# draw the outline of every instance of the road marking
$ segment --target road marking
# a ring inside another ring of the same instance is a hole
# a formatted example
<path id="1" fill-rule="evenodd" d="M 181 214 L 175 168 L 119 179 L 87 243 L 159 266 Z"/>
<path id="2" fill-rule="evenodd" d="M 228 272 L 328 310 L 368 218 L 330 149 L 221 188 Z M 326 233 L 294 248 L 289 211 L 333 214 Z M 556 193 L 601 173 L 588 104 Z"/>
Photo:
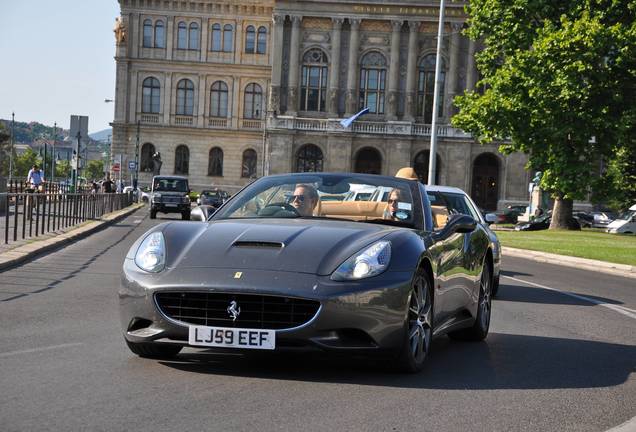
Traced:
<path id="1" fill-rule="evenodd" d="M 636 320 L 636 310 L 631 309 L 618 305 L 612 304 L 594 299 L 592 298 L 553 288 L 543 285 L 509 276 L 503 276 L 503 277 L 519 282 L 556 292 L 581 300 L 589 302 L 607 308 L 631 318 Z"/>
<path id="2" fill-rule="evenodd" d="M 633 418 L 620 425 L 606 431 L 607 432 L 632 432 L 636 430 L 636 417 L 633 417 Z"/>
<path id="3" fill-rule="evenodd" d="M 37 352 L 45 351 L 70 347 L 75 346 L 83 345 L 83 343 L 66 343 L 68 344 L 63 344 L 52 346 L 38 348 L 23 350 L 13 351 L 4 353 L 0 353 L 0 358 L 7 357 L 15 355 L 32 353 Z"/>
<path id="4" fill-rule="evenodd" d="M 132 221 L 134 222 L 132 223 L 136 224 L 140 224 L 143 220 L 144 219 L 136 219 Z"/>

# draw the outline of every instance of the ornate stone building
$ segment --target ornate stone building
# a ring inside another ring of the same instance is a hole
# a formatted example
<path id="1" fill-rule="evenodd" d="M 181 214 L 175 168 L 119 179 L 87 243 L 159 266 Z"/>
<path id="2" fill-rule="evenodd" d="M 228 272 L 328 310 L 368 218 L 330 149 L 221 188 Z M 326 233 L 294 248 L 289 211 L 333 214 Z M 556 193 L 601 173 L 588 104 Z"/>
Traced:
<path id="1" fill-rule="evenodd" d="M 325 0 L 321 1 L 120 0 L 121 19 L 116 26 L 117 88 L 112 150 L 133 161 L 138 141 L 142 184 L 151 180 L 152 154 L 159 150 L 163 161 L 162 174 L 187 174 L 194 190 L 214 185 L 234 191 L 258 175 L 299 171 L 355 171 L 393 175 L 402 166 L 413 165 L 423 180 L 427 179 L 433 99 L 438 2 Z M 465 1 L 447 1 L 442 58 L 443 86 L 438 111 L 437 183 L 465 188 L 483 208 L 493 209 L 511 202 L 527 202 L 529 174 L 524 170 L 525 155 L 502 156 L 495 146 L 480 146 L 467 134 L 450 126 L 450 118 L 454 112 L 452 97 L 474 87 L 478 77 L 473 58 L 477 45 L 462 35 Z M 345 130 L 338 121 L 366 107 L 371 111 Z"/>

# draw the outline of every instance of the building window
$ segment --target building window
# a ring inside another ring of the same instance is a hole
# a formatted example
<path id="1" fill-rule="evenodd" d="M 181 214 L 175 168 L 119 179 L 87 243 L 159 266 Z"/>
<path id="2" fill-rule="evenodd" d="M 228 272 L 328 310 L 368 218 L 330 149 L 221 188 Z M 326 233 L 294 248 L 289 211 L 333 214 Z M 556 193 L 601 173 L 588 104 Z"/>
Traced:
<path id="1" fill-rule="evenodd" d="M 369 112 L 375 114 L 384 114 L 386 69 L 386 58 L 380 52 L 370 52 L 363 57 L 361 62 L 360 79 L 360 100 L 359 104 L 361 109 L 367 107 L 369 108 Z"/>
<path id="2" fill-rule="evenodd" d="M 154 165 L 152 157 L 155 152 L 155 148 L 153 144 L 149 143 L 145 143 L 142 147 L 141 152 L 140 171 L 145 172 L 152 172 Z"/>
<path id="3" fill-rule="evenodd" d="M 301 147 L 298 151 L 296 161 L 296 172 L 323 172 L 323 153 L 318 146 L 312 144 L 308 144 Z"/>
<path id="4" fill-rule="evenodd" d="M 327 58 L 323 51 L 319 49 L 311 49 L 303 57 L 301 92 L 301 111 L 316 111 L 325 112 L 325 107 L 326 92 L 328 73 Z"/>
<path id="5" fill-rule="evenodd" d="M 165 27 L 163 21 L 160 20 L 155 23 L 155 29 L 154 42 L 155 48 L 165 48 Z"/>
<path id="6" fill-rule="evenodd" d="M 433 100 L 434 96 L 435 70 L 435 55 L 431 54 L 424 57 L 419 64 L 419 75 L 417 101 L 417 115 L 423 118 L 424 123 L 432 123 Z M 445 65 L 442 58 L 440 74 L 440 92 L 438 100 L 438 118 L 443 115 L 443 108 L 445 73 Z"/>
<path id="7" fill-rule="evenodd" d="M 243 152 L 242 163 L 242 178 L 248 178 L 255 177 L 256 173 L 257 161 L 257 156 L 256 151 L 252 149 L 248 149 Z"/>
<path id="8" fill-rule="evenodd" d="M 223 34 L 223 51 L 226 52 L 233 52 L 233 26 L 229 24 L 224 25 Z"/>
<path id="9" fill-rule="evenodd" d="M 181 22 L 178 24 L 177 43 L 177 49 L 187 49 L 187 27 L 185 22 Z"/>
<path id="10" fill-rule="evenodd" d="M 244 110 L 243 117 L 246 119 L 261 119 L 262 88 L 258 84 L 254 83 L 251 83 L 246 86 L 244 97 Z"/>
<path id="11" fill-rule="evenodd" d="M 143 23 L 143 47 L 149 47 L 149 48 L 153 47 L 153 27 L 152 20 L 148 19 L 146 19 Z"/>
<path id="12" fill-rule="evenodd" d="M 358 152 L 355 161 L 355 165 L 354 170 L 356 173 L 381 174 L 382 162 L 382 157 L 379 151 L 371 147 L 365 147 Z"/>
<path id="13" fill-rule="evenodd" d="M 189 33 L 188 48 L 191 50 L 199 50 L 199 27 L 197 23 L 191 23 L 189 27 Z"/>
<path id="14" fill-rule="evenodd" d="M 176 114 L 180 115 L 193 116 L 194 87 L 193 82 L 187 79 L 182 79 L 184 80 L 179 81 L 177 88 L 177 101 Z"/>
<path id="15" fill-rule="evenodd" d="M 187 175 L 189 170 L 189 151 L 187 146 L 183 145 L 179 145 L 176 149 L 175 154 L 175 168 L 174 172 L 177 174 Z"/>
<path id="16" fill-rule="evenodd" d="M 160 85 L 159 80 L 153 77 L 149 77 L 144 80 L 142 84 L 142 113 L 160 113 Z"/>
<path id="17" fill-rule="evenodd" d="M 220 24 L 216 23 L 212 26 L 211 39 L 211 51 L 216 52 L 220 52 L 222 47 L 222 43 L 221 28 Z"/>
<path id="18" fill-rule="evenodd" d="M 225 82 L 221 81 L 217 81 L 212 84 L 211 88 L 210 117 L 227 117 L 228 107 L 228 88 Z"/>
<path id="19" fill-rule="evenodd" d="M 223 153 L 222 149 L 218 147 L 215 147 L 210 150 L 209 155 L 208 172 L 208 176 L 216 176 L 220 177 L 223 176 Z"/>
<path id="20" fill-rule="evenodd" d="M 254 26 L 249 25 L 246 29 L 245 49 L 245 53 L 254 53 L 255 49 L 255 30 Z"/>
<path id="21" fill-rule="evenodd" d="M 267 38 L 267 30 L 265 27 L 261 26 L 258 30 L 257 48 L 256 51 L 259 54 L 265 54 L 266 52 Z"/>

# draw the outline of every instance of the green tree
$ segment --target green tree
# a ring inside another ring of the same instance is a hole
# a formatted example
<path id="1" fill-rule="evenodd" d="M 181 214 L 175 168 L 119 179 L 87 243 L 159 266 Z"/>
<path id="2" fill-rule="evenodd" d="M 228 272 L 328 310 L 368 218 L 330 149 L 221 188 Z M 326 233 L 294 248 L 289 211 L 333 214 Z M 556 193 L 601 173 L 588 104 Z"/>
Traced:
<path id="1" fill-rule="evenodd" d="M 574 199 L 585 199 L 597 182 L 601 160 L 614 160 L 614 155 L 622 149 L 633 148 L 636 113 L 636 0 L 472 0 L 467 8 L 469 15 L 467 34 L 473 39 L 483 41 L 485 48 L 477 57 L 477 65 L 483 77 L 479 84 L 480 91 L 468 93 L 454 100 L 461 111 L 452 119 L 455 125 L 470 132 L 481 142 L 503 142 L 499 149 L 505 153 L 521 151 L 529 155 L 528 168 L 542 171 L 541 187 L 551 193 L 555 199 L 551 228 L 568 228 Z"/>
<path id="2" fill-rule="evenodd" d="M 102 160 L 90 160 L 88 163 L 86 168 L 84 172 L 84 175 L 88 180 L 99 179 L 103 178 L 104 174 L 104 164 Z"/>
<path id="3" fill-rule="evenodd" d="M 0 176 L 8 176 L 9 170 L 10 150 L 10 135 L 5 128 L 4 124 L 0 123 Z"/>
<path id="4" fill-rule="evenodd" d="M 26 181 L 27 176 L 28 172 L 32 167 L 35 164 L 41 165 L 39 154 L 29 147 L 26 151 L 19 155 L 15 159 L 15 176 L 18 178 L 22 178 Z"/>
<path id="5" fill-rule="evenodd" d="M 61 178 L 68 178 L 70 177 L 71 169 L 70 162 L 66 160 L 61 160 L 57 162 L 56 167 L 56 177 Z"/>

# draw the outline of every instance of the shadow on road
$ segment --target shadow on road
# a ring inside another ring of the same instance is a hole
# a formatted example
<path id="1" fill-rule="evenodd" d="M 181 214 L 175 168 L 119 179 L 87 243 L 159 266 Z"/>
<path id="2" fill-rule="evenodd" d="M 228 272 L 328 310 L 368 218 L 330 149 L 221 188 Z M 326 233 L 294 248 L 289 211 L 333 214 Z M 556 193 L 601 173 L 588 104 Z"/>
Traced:
<path id="1" fill-rule="evenodd" d="M 537 287 L 530 287 L 512 282 L 508 282 L 502 279 L 496 299 L 502 301 L 521 302 L 525 303 L 548 304 L 582 306 L 597 306 L 594 303 L 573 297 L 557 292 Z M 581 294 L 573 292 L 571 294 L 579 295 L 605 303 L 620 305 L 624 304 L 624 302 L 588 294 Z"/>
<path id="2" fill-rule="evenodd" d="M 322 354 L 288 355 L 277 354 L 267 355 L 224 355 L 199 352 L 184 352 L 172 361 L 160 361 L 162 365 L 178 370 L 201 374 L 235 376 L 298 381 L 345 383 L 381 386 L 454 390 L 539 389 L 586 388 L 615 386 L 625 382 L 636 366 L 636 347 L 591 341 L 491 333 L 486 342 L 472 343 L 455 342 L 443 337 L 434 342 L 432 355 L 428 360 L 423 372 L 414 375 L 391 373 L 384 361 L 330 356 Z"/>

